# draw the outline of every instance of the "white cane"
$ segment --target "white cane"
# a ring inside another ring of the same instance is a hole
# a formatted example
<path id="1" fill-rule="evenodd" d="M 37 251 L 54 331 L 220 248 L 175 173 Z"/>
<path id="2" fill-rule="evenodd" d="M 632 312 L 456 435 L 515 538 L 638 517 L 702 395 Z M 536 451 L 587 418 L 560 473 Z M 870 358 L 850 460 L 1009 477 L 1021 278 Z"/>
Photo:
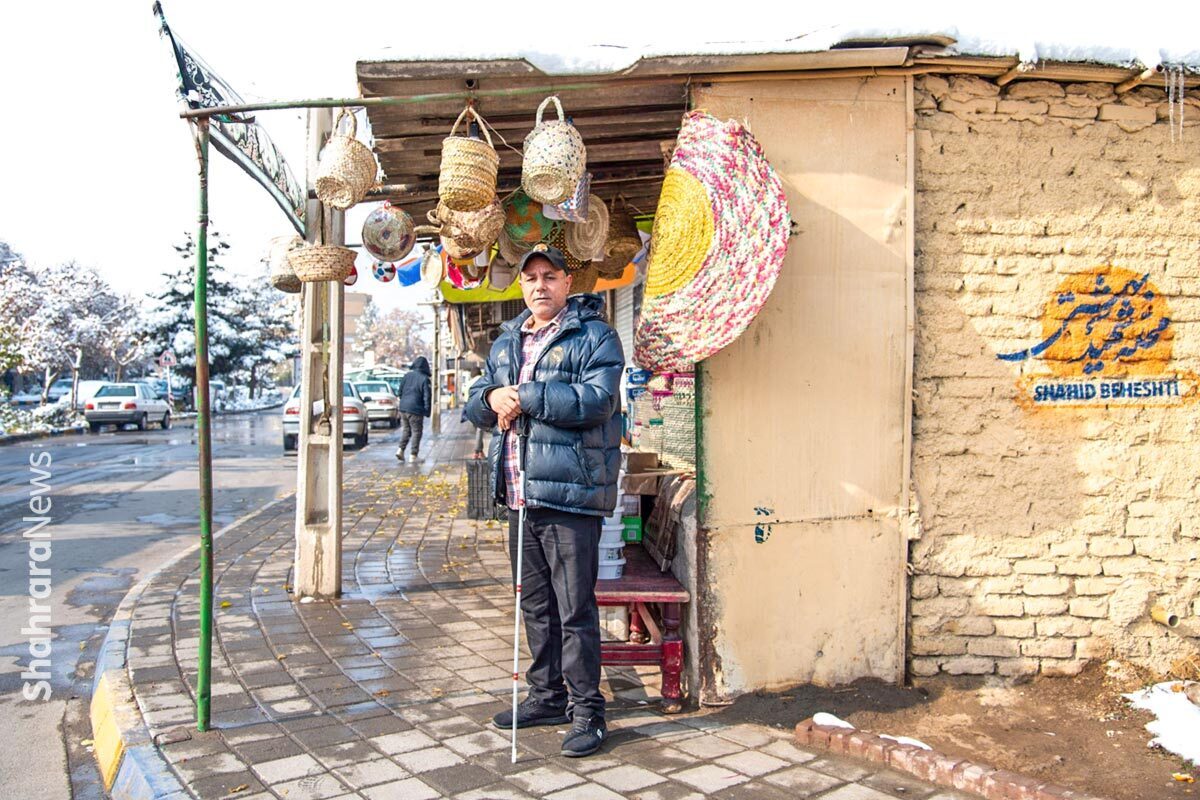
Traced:
<path id="1" fill-rule="evenodd" d="M 519 654 L 519 641 L 523 570 L 523 539 L 526 515 L 526 431 L 520 424 L 522 420 L 518 417 L 516 430 L 518 437 L 518 478 L 520 486 L 520 498 L 518 504 L 518 532 L 516 550 L 514 633 L 513 656 L 512 714 L 512 724 L 511 763 L 516 763 L 517 757 Z"/>

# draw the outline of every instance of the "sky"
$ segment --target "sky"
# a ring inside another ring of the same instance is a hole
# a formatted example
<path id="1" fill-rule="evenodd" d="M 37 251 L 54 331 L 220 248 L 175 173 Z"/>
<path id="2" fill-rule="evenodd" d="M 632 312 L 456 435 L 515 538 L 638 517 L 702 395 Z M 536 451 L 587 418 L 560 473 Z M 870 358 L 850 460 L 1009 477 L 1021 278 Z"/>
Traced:
<path id="1" fill-rule="evenodd" d="M 884 32 L 898 26 L 957 27 L 988 47 L 1025 52 L 1049 52 L 1037 38 L 1070 44 L 1118 44 L 1140 53 L 1159 48 L 1192 49 L 1198 12 L 1184 2 L 1159 3 L 1136 15 L 1099 12 L 1082 19 L 1062 3 L 1013 0 L 1002 7 L 940 1 L 905 6 L 891 2 L 862 2 L 816 12 L 779 0 L 743 0 L 735 6 L 706 0 L 652 4 L 637 0 L 542 6 L 536 13 L 507 11 L 502 3 L 461 0 L 452 6 L 459 23 L 453 40 L 438 4 L 412 3 L 213 0 L 163 0 L 171 29 L 249 101 L 356 95 L 355 61 L 360 58 L 405 58 L 424 51 L 446 58 L 455 53 L 529 53 L 536 64 L 581 69 L 618 65 L 633 51 L 669 50 L 677 42 L 783 40 L 823 31 L 837 21 Z M 147 0 L 62 0 L 48 3 L 5 3 L 0 21 L 0 236 L 35 266 L 71 260 L 93 267 L 120 291 L 141 294 L 159 287 L 162 272 L 179 264 L 173 247 L 196 225 L 197 166 L 188 126 L 178 116 L 174 67 Z M 211 225 L 231 244 L 224 265 L 244 280 L 259 274 L 268 239 L 292 230 L 270 196 L 214 150 L 210 180 Z M 303 181 L 306 126 L 303 111 L 274 111 L 256 115 Z M 385 308 L 416 306 L 420 290 L 376 282 L 369 274 L 370 259 L 362 255 L 357 291 L 366 291 Z M 347 239 L 354 243 L 369 206 L 359 206 L 348 215 Z"/>

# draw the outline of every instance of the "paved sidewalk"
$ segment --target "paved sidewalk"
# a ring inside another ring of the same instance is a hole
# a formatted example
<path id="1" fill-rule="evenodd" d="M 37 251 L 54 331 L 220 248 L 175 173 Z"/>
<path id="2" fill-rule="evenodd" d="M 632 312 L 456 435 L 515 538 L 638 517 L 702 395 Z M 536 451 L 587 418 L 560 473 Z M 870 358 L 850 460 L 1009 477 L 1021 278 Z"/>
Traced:
<path id="1" fill-rule="evenodd" d="M 217 642 L 214 647 L 213 731 L 197 734 L 192 723 L 198 636 L 197 563 L 189 556 L 154 575 L 132 605 L 126 661 L 137 702 L 164 758 L 193 796 L 205 798 L 461 798 L 550 798 L 672 800 L 701 797 L 779 799 L 871 800 L 967 797 L 858 761 L 805 751 L 793 745 L 791 731 L 748 725 L 727 726 L 714 711 L 665 716 L 657 712 L 659 672 L 652 667 L 604 668 L 611 739 L 599 755 L 580 760 L 558 756 L 563 729 L 539 728 L 520 732 L 518 764 L 510 764 L 508 734 L 490 729 L 490 716 L 508 703 L 511 684 L 512 597 L 503 528 L 463 518 L 465 475 L 463 458 L 473 446 L 473 432 L 451 420 L 442 436 L 428 436 L 429 454 L 421 465 L 398 465 L 385 437 L 346 461 L 343 600 L 295 604 L 287 590 L 292 560 L 294 503 L 278 502 L 225 533 L 215 544 Z"/>

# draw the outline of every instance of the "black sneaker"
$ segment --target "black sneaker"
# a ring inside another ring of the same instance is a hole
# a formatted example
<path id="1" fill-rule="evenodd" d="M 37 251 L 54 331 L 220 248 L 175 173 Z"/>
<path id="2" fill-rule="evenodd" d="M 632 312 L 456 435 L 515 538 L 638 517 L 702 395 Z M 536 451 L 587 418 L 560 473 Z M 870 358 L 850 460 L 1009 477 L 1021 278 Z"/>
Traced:
<path id="1" fill-rule="evenodd" d="M 531 697 L 527 697 L 517 705 L 517 727 L 522 728 L 545 725 L 556 725 L 567 724 L 570 720 L 564 710 L 545 705 Z M 493 718 L 494 726 L 503 730 L 511 730 L 513 719 L 511 708 L 496 714 Z"/>
<path id="2" fill-rule="evenodd" d="M 599 750 L 606 734 L 606 725 L 604 719 L 600 717 L 595 716 L 587 718 L 576 717 L 571 730 L 567 734 L 562 746 L 561 755 L 568 757 L 582 757 L 590 755 Z"/>

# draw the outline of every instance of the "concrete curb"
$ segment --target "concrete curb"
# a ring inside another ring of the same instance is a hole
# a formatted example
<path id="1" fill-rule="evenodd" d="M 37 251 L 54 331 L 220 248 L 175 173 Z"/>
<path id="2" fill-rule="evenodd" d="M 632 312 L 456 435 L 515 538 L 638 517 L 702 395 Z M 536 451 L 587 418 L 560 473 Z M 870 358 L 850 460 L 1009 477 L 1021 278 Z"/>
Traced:
<path id="1" fill-rule="evenodd" d="M 191 796 L 159 751 L 144 719 L 128 675 L 126 651 L 133 612 L 147 586 L 163 570 L 194 553 L 200 548 L 198 542 L 160 564 L 129 590 L 116 610 L 97 657 L 90 710 L 94 754 L 99 766 L 105 789 L 113 800 L 183 800 Z M 291 496 L 290 494 L 273 500 L 235 520 L 213 534 L 214 541 L 226 533 Z"/>
<path id="2" fill-rule="evenodd" d="M 815 724 L 811 718 L 796 725 L 794 739 L 800 747 L 825 749 L 833 753 L 865 759 L 944 787 L 974 793 L 990 800 L 1104 800 L 1097 797 L 1033 778 L 971 762 L 855 729 Z"/>

